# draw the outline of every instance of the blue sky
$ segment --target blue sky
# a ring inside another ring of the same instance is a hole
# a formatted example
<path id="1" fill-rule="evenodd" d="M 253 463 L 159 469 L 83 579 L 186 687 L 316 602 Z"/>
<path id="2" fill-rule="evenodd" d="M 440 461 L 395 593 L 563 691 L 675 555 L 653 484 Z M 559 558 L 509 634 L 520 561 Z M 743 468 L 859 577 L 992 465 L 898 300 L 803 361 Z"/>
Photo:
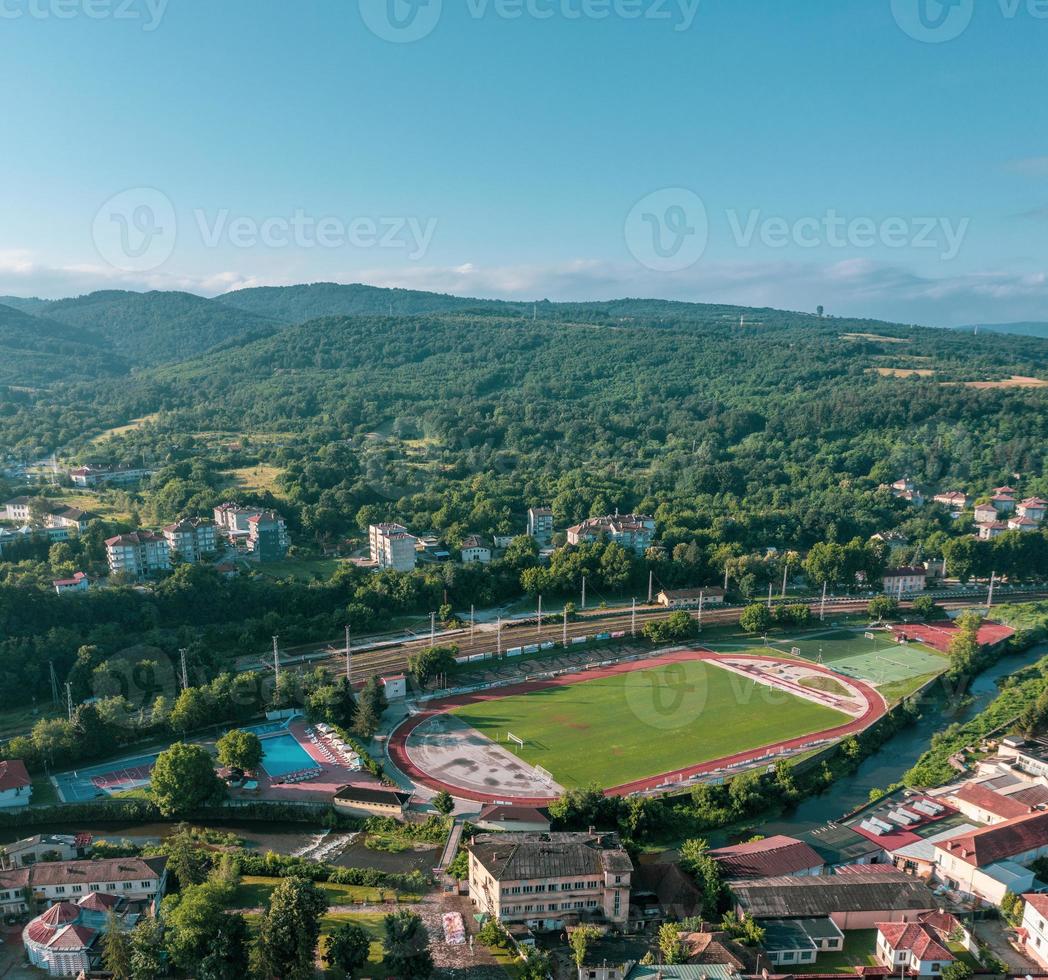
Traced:
<path id="1" fill-rule="evenodd" d="M 404 0 L 0 0 L 0 293 L 55 296 L 108 287 L 183 288 L 209 295 L 239 286 L 324 280 L 372 282 L 487 296 L 570 299 L 639 295 L 774 306 L 938 324 L 1048 318 L 1048 107 L 1042 93 L 1048 22 L 1030 0 L 954 0 L 956 9 L 926 0 L 434 0 L 415 8 Z"/>

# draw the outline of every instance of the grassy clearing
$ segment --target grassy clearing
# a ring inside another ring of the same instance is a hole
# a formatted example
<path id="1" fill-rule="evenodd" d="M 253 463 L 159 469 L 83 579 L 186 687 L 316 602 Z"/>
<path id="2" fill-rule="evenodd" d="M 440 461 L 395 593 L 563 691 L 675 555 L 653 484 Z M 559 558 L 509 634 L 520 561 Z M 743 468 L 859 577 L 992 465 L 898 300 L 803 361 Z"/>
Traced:
<path id="1" fill-rule="evenodd" d="M 118 437 L 141 428 L 158 417 L 158 413 L 154 413 L 140 418 L 133 419 L 130 423 L 108 429 L 96 436 L 91 440 L 91 444 L 97 444 L 108 438 L 114 437 Z"/>
<path id="2" fill-rule="evenodd" d="M 262 563 L 251 567 L 266 577 L 277 579 L 292 578 L 303 582 L 328 580 L 345 561 L 337 558 L 302 558 Z"/>
<path id="3" fill-rule="evenodd" d="M 1013 376 L 1009 378 L 995 381 L 971 381 L 962 383 L 967 387 L 980 390 L 1015 388 L 1030 389 L 1048 387 L 1048 380 L 1025 376 Z"/>
<path id="4" fill-rule="evenodd" d="M 851 973 L 856 966 L 870 966 L 877 965 L 875 954 L 877 931 L 873 930 L 853 930 L 844 933 L 844 949 L 839 952 L 824 952 L 819 954 L 816 963 L 789 967 L 794 974 L 846 972 Z"/>
<path id="5" fill-rule="evenodd" d="M 868 373 L 875 373 L 882 377 L 907 378 L 915 377 L 922 378 L 932 377 L 936 372 L 931 369 L 908 368 L 886 367 L 867 368 Z"/>
<path id="6" fill-rule="evenodd" d="M 282 472 L 280 468 L 261 463 L 254 466 L 233 469 L 225 472 L 236 489 L 248 494 L 260 492 L 269 492 L 278 495 L 277 479 Z"/>
<path id="7" fill-rule="evenodd" d="M 816 733 L 847 722 L 847 715 L 784 692 L 756 683 L 703 661 L 688 661 L 490 701 L 456 708 L 453 713 L 493 740 L 503 741 L 508 731 L 526 741 L 520 757 L 532 765 L 544 765 L 563 786 L 576 787 L 596 783 L 607 787 L 705 762 L 789 738 Z"/>
<path id="8" fill-rule="evenodd" d="M 32 786 L 31 801 L 32 805 L 49 805 L 62 803 L 55 787 L 48 777 L 44 776 L 33 777 Z"/>
<path id="9" fill-rule="evenodd" d="M 878 687 L 878 690 L 890 706 L 911 695 L 941 673 L 937 672 L 893 682 Z"/>
<path id="10" fill-rule="evenodd" d="M 840 339 L 851 340 L 862 340 L 874 342 L 879 342 L 895 344 L 905 344 L 909 343 L 909 339 L 888 336 L 884 336 L 870 333 L 847 333 L 842 335 Z"/>
<path id="11" fill-rule="evenodd" d="M 820 676 L 808 676 L 800 679 L 798 682 L 801 686 L 839 696 L 849 696 L 849 691 L 839 682 L 832 677 Z"/>
<path id="12" fill-rule="evenodd" d="M 326 893 L 330 905 L 350 905 L 361 902 L 378 903 L 397 900 L 398 896 L 396 891 L 384 888 L 338 884 L 327 882 L 317 882 L 318 887 Z M 241 880 L 233 900 L 233 908 L 258 908 L 267 905 L 271 894 L 281 881 L 280 877 L 244 876 Z"/>

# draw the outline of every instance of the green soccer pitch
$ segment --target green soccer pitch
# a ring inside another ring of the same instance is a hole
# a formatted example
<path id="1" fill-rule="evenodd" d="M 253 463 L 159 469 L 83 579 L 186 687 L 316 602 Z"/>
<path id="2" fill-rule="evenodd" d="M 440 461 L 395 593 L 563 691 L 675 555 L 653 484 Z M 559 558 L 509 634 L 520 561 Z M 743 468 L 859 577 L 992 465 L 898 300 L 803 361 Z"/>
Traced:
<path id="1" fill-rule="evenodd" d="M 568 685 L 547 688 L 454 708 L 451 713 L 531 764 L 549 769 L 555 781 L 569 789 L 594 783 L 607 788 L 836 727 L 851 720 L 848 715 L 751 680 L 705 661 L 696 660 L 637 670 Z M 509 732 L 525 741 L 522 749 L 506 739 Z"/>

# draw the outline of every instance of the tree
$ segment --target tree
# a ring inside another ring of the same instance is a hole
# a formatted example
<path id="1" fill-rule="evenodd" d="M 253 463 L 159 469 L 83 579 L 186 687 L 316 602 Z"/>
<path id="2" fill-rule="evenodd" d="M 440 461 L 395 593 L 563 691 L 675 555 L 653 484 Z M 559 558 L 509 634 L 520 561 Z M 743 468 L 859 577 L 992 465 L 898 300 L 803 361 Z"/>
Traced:
<path id="1" fill-rule="evenodd" d="M 962 960 L 956 960 L 942 969 L 941 976 L 944 980 L 969 980 L 974 974 L 972 967 Z"/>
<path id="2" fill-rule="evenodd" d="M 220 920 L 208 952 L 201 960 L 197 976 L 199 980 L 240 980 L 249 975 L 249 928 L 246 920 L 242 914 L 225 914 Z"/>
<path id="3" fill-rule="evenodd" d="M 879 595 L 871 599 L 868 605 L 868 613 L 870 617 L 881 622 L 895 617 L 898 611 L 899 607 L 897 600 L 891 596 L 883 595 Z"/>
<path id="4" fill-rule="evenodd" d="M 225 795 L 225 786 L 215 773 L 211 757 L 203 746 L 176 742 L 159 755 L 152 771 L 150 795 L 164 816 L 177 815 L 198 807 L 219 802 Z"/>
<path id="5" fill-rule="evenodd" d="M 446 672 L 454 668 L 459 648 L 453 644 L 432 646 L 411 656 L 408 661 L 409 669 L 419 687 L 424 688 L 433 677 Z"/>
<path id="6" fill-rule="evenodd" d="M 384 920 L 385 935 L 383 940 L 384 964 L 388 972 L 396 976 L 410 977 L 414 980 L 425 980 L 432 975 L 434 967 L 428 944 L 428 937 L 421 917 L 406 909 L 400 909 L 386 916 Z"/>
<path id="7" fill-rule="evenodd" d="M 433 799 L 433 805 L 437 812 L 445 816 L 449 815 L 454 811 L 455 805 L 454 798 L 445 790 L 441 790 Z"/>
<path id="8" fill-rule="evenodd" d="M 106 970 L 112 974 L 115 980 L 132 980 L 131 951 L 131 941 L 128 933 L 122 930 L 120 922 L 114 912 L 110 909 L 106 918 L 106 925 L 102 940 L 102 959 Z"/>
<path id="9" fill-rule="evenodd" d="M 1021 896 L 1008 890 L 1003 897 L 1001 903 L 1001 911 L 1003 916 L 1008 923 L 1013 926 L 1018 926 L 1022 921 L 1024 914 L 1025 904 Z"/>
<path id="10" fill-rule="evenodd" d="M 584 965 L 589 949 L 596 940 L 600 938 L 601 932 L 596 927 L 589 925 L 580 925 L 571 930 L 569 937 L 569 942 L 576 965 L 580 970 Z"/>
<path id="11" fill-rule="evenodd" d="M 844 580 L 847 563 L 847 556 L 843 546 L 833 542 L 819 542 L 813 545 L 803 563 L 805 573 L 810 583 L 821 585 L 836 585 Z"/>
<path id="12" fill-rule="evenodd" d="M 163 901 L 161 917 L 166 926 L 165 946 L 174 965 L 189 975 L 196 975 L 202 962 L 214 948 L 227 918 L 225 904 L 229 898 L 228 890 L 211 881 L 198 885 L 182 886 L 182 891 L 167 896 Z"/>
<path id="13" fill-rule="evenodd" d="M 552 973 L 552 964 L 548 954 L 538 949 L 530 949 L 525 954 L 525 961 L 519 969 L 518 980 L 547 980 Z"/>
<path id="14" fill-rule="evenodd" d="M 165 962 L 163 940 L 163 927 L 158 919 L 152 916 L 147 916 L 140 920 L 131 931 L 130 938 L 131 945 L 130 960 L 131 976 L 136 980 L 156 980 L 165 974 Z"/>
<path id="15" fill-rule="evenodd" d="M 283 980 L 312 980 L 315 974 L 315 952 L 320 933 L 321 919 L 327 908 L 327 896 L 313 881 L 302 877 L 293 876 L 283 879 L 270 896 L 269 903 L 260 920 L 258 935 L 252 958 L 253 971 L 261 977 L 274 977 Z"/>
<path id="16" fill-rule="evenodd" d="M 323 960 L 328 965 L 341 970 L 349 977 L 353 976 L 354 972 L 363 968 L 368 962 L 370 947 L 370 936 L 364 928 L 352 921 L 339 925 L 326 939 Z"/>
<path id="17" fill-rule="evenodd" d="M 748 606 L 740 613 L 739 625 L 746 633 L 762 633 L 769 629 L 772 623 L 772 613 L 765 604 L 756 603 Z"/>
<path id="18" fill-rule="evenodd" d="M 681 938 L 681 929 L 676 923 L 667 922 L 660 927 L 657 940 L 663 965 L 674 965 L 684 963 L 687 957 L 687 952 Z"/>
<path id="19" fill-rule="evenodd" d="M 934 597 L 927 594 L 920 594 L 913 599 L 912 606 L 914 613 L 924 620 L 929 621 L 935 618 L 937 609 L 937 605 Z"/>
<path id="20" fill-rule="evenodd" d="M 353 727 L 355 733 L 366 739 L 370 739 L 378 729 L 380 722 L 380 715 L 376 712 L 373 701 L 362 699 L 357 704 Z"/>
<path id="21" fill-rule="evenodd" d="M 183 890 L 192 885 L 203 883 L 207 878 L 207 865 L 194 840 L 188 825 L 182 823 L 175 832 L 164 841 L 164 851 L 168 858 L 168 871 L 174 875 L 178 888 Z"/>
<path id="22" fill-rule="evenodd" d="M 261 764 L 263 756 L 261 741 L 257 734 L 239 729 L 232 729 L 219 738 L 216 744 L 218 760 L 223 766 L 252 771 L 257 770 Z"/>
<path id="23" fill-rule="evenodd" d="M 202 727 L 213 720 L 213 710 L 214 706 L 211 699 L 203 688 L 195 687 L 188 687 L 180 693 L 169 716 L 169 723 L 174 730 L 185 733 Z"/>

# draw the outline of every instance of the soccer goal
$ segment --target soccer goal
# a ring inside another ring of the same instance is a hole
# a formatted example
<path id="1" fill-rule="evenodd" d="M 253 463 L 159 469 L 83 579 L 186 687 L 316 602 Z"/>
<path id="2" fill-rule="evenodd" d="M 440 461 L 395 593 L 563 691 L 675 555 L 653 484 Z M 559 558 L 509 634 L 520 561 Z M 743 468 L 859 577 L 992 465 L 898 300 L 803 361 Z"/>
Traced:
<path id="1" fill-rule="evenodd" d="M 553 785 L 554 781 L 551 773 L 541 765 L 536 765 L 534 768 L 537 775 L 543 784 L 549 786 Z"/>
<path id="2" fill-rule="evenodd" d="M 507 732 L 506 737 L 506 741 L 516 744 L 518 748 L 523 749 L 525 743 L 523 739 L 516 736 L 512 732 Z"/>
<path id="3" fill-rule="evenodd" d="M 801 657 L 801 649 L 794 645 L 791 649 L 791 656 L 797 657 Z"/>
<path id="4" fill-rule="evenodd" d="M 877 638 L 875 632 L 866 631 L 864 634 L 864 638 L 868 640 L 876 640 Z"/>

